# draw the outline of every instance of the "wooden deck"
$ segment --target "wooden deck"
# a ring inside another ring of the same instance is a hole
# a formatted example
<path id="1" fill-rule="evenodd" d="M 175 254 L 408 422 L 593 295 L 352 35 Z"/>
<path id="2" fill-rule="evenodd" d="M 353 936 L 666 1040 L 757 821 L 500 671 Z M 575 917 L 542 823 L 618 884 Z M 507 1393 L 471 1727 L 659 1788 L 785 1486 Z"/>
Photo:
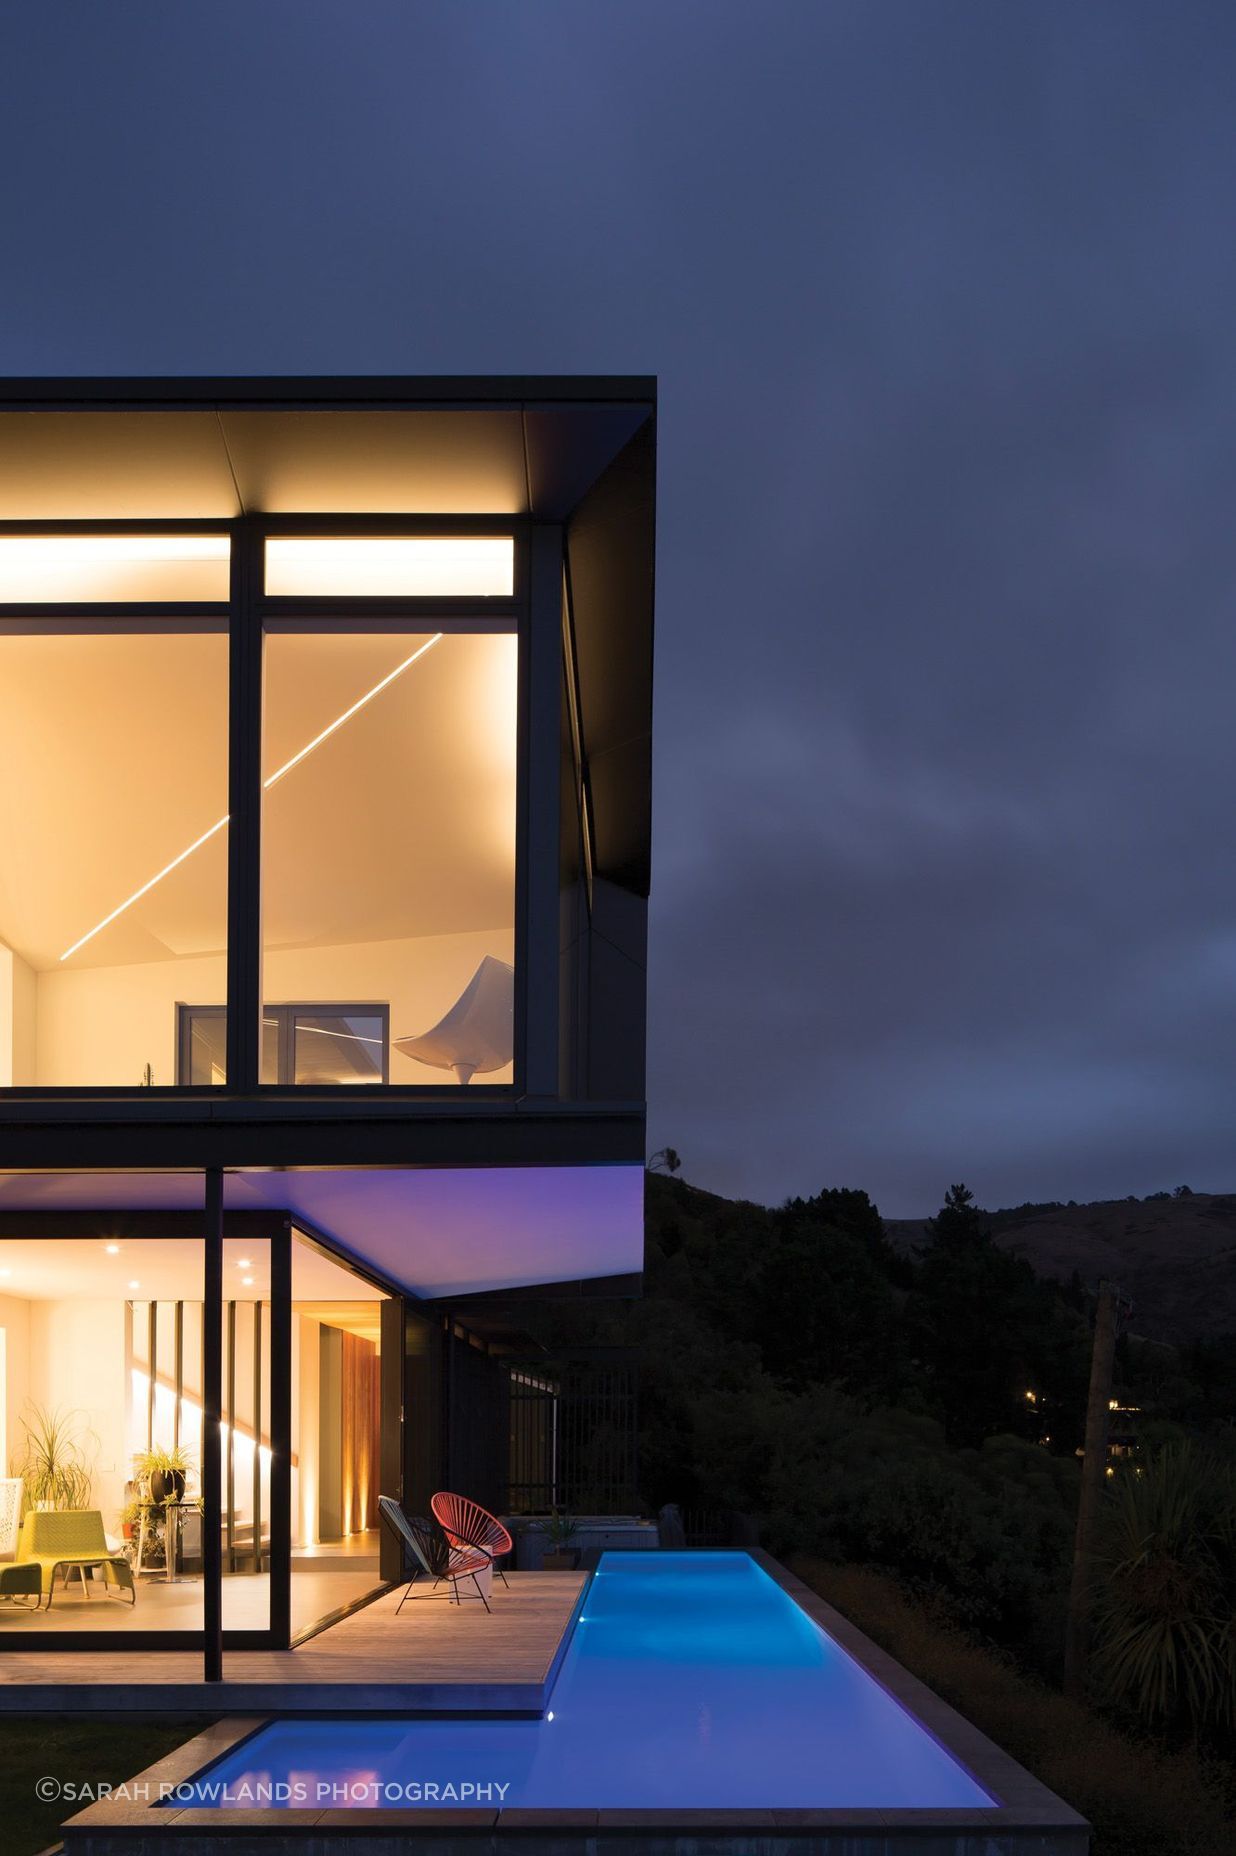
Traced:
<path id="1" fill-rule="evenodd" d="M 23 1652 L 0 1656 L 0 1714 L 141 1712 L 178 1713 L 541 1713 L 585 1586 L 583 1573 L 509 1573 L 509 1590 L 496 1580 L 489 1615 L 475 1598 L 458 1606 L 426 1591 L 410 1598 L 397 1618 L 398 1593 L 388 1593 L 291 1651 L 226 1652 L 222 1683 L 203 1682 L 201 1652 L 132 1650 L 99 1652 Z"/>

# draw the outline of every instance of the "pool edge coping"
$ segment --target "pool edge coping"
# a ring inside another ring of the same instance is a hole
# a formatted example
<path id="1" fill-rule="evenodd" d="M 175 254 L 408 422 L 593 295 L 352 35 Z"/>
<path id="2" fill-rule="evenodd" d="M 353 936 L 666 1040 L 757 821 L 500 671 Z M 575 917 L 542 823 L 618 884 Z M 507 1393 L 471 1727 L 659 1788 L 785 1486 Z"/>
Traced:
<path id="1" fill-rule="evenodd" d="M 458 1808 L 209 1808 L 169 1807 L 156 1799 L 110 1796 L 91 1802 L 60 1826 L 67 1856 L 77 1849 L 129 1851 L 129 1839 L 147 1843 L 171 1831 L 173 1841 L 186 1832 L 204 1834 L 221 1845 L 232 1833 L 247 1841 L 307 1831 L 317 1840 L 335 1833 L 370 1837 L 419 1830 L 469 1840 L 558 1834 L 569 1837 L 663 1832 L 672 1839 L 709 1831 L 738 1839 L 774 1836 L 785 1846 L 837 1836 L 885 1838 L 889 1833 L 946 1832 L 1001 1838 L 989 1847 L 1033 1846 L 1044 1856 L 1067 1849 L 1081 1856 L 1089 1847 L 1089 1822 L 762 1548 L 746 1548 L 749 1557 L 998 1802 L 988 1807 L 700 1808 Z M 127 1782 L 126 1790 L 172 1788 L 203 1772 L 281 1714 L 224 1716 Z M 592 1582 L 586 1579 L 560 1647 L 560 1662 Z M 546 1700 L 558 1671 L 555 1666 L 546 1685 Z"/>

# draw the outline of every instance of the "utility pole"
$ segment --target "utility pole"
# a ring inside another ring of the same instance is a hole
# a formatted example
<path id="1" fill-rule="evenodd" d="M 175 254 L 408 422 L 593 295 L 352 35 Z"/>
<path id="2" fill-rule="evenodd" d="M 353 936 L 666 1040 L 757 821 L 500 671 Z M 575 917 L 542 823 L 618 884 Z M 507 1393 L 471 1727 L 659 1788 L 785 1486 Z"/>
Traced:
<path id="1" fill-rule="evenodd" d="M 1095 1530 L 1105 1482 L 1109 1415 L 1117 1325 L 1118 1292 L 1115 1285 L 1103 1280 L 1099 1286 L 1087 1409 L 1079 1503 L 1065 1641 L 1064 1689 L 1067 1695 L 1079 1700 L 1084 1698 L 1088 1652 Z"/>

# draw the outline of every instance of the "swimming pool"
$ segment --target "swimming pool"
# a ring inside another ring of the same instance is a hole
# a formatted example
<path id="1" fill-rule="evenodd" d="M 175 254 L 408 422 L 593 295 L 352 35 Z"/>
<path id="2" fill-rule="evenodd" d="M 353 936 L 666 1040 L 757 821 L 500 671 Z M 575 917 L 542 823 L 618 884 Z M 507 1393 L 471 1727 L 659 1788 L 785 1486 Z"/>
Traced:
<path id="1" fill-rule="evenodd" d="M 746 1553 L 605 1553 L 594 1575 L 543 1719 L 448 1720 L 380 1718 L 284 1721 L 267 1724 L 165 1800 L 172 1808 L 495 1808 L 987 1809 L 998 1802 Z"/>

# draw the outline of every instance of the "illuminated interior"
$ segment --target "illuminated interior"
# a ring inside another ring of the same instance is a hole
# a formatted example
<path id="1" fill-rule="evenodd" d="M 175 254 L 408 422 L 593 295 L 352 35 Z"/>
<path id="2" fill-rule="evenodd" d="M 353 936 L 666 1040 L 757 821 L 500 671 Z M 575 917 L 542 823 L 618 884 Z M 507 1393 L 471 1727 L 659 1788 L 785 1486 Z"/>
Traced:
<path id="1" fill-rule="evenodd" d="M 396 633 L 350 629 L 335 631 L 272 631 L 266 641 L 263 852 L 264 1078 L 268 1081 L 319 1083 L 389 1082 L 448 1088 L 458 1081 L 453 1070 L 398 1048 L 440 1024 L 487 959 L 509 970 L 514 957 L 516 646 L 514 634 Z M 280 1069 L 276 1067 L 277 1028 L 271 1018 L 282 1002 L 337 1001 L 332 1013 L 298 1007 Z M 302 760 L 292 758 L 343 712 L 349 718 Z M 509 1060 L 477 1076 L 477 1082 L 506 1084 L 513 1074 Z"/>
<path id="2" fill-rule="evenodd" d="M 60 534 L 0 536 L 0 603 L 40 604 L 45 603 L 181 601 L 225 602 L 229 597 L 229 538 L 225 535 Z"/>
<path id="3" fill-rule="evenodd" d="M 0 1086 L 170 1085 L 175 1079 L 176 1000 L 191 997 L 225 998 L 227 930 L 227 791 L 228 641 L 225 630 L 172 631 L 152 621 L 138 630 L 76 630 L 33 621 L 20 631 L 0 631 L 0 690 L 6 721 L 5 753 L 0 758 Z"/>
<path id="4" fill-rule="evenodd" d="M 381 1308 L 386 1296 L 345 1267 L 325 1258 L 305 1238 L 294 1236 L 292 1258 L 292 1541 L 292 1601 L 294 1622 L 321 1615 L 320 1596 L 346 1602 L 380 1584 L 379 1555 Z"/>
<path id="5" fill-rule="evenodd" d="M 109 1547 L 131 1561 L 138 1595 L 134 1606 L 105 1596 L 102 1580 L 73 1578 L 39 1615 L 40 1629 L 201 1630 L 202 1622 L 201 1426 L 203 1245 L 193 1239 L 100 1239 L 0 1239 L 0 1467 L 10 1480 L 22 1477 L 21 1510 L 50 1494 L 32 1479 L 28 1461 L 44 1418 L 55 1418 L 71 1459 L 80 1463 L 85 1481 L 66 1506 L 98 1512 Z M 301 1630 L 378 1584 L 376 1497 L 380 1292 L 321 1250 L 297 1239 L 293 1273 L 291 1460 L 294 1630 Z M 227 1239 L 224 1244 L 223 1419 L 221 1493 L 224 1625 L 230 1629 L 264 1629 L 269 1622 L 271 1492 L 270 1247 L 267 1239 Z M 186 1452 L 184 1502 L 173 1521 L 172 1573 L 168 1578 L 167 1525 L 143 1473 L 142 1455 L 153 1447 Z M 19 1542 L 0 1540 L 0 1559 L 16 1557 Z"/>
<path id="6" fill-rule="evenodd" d="M 490 537 L 278 537 L 266 541 L 265 591 L 272 596 L 510 597 L 514 591 L 514 550 L 511 536 Z"/>
<path id="7" fill-rule="evenodd" d="M 369 629 L 354 621 L 305 629 L 281 620 L 266 635 L 262 884 L 263 1082 L 324 1084 L 509 1082 L 515 866 L 516 642 L 514 632 Z M 224 622 L 171 613 L 126 621 L 28 617 L 0 622 L 0 695 L 7 721 L 0 770 L 0 1088 L 215 1085 L 226 1082 L 229 649 Z M 67 536 L 0 539 L 0 598 L 139 599 L 160 583 L 169 598 L 204 598 L 176 576 L 228 575 L 226 537 Z M 372 592 L 354 548 L 386 550 L 380 574 L 402 574 L 405 547 L 432 551 L 410 559 L 413 580 L 459 592 L 475 551 L 490 590 L 510 589 L 512 541 L 504 538 L 324 542 L 316 564 L 302 553 L 318 543 L 296 538 L 289 571 L 320 591 L 336 572 Z M 509 1003 L 478 1064 L 451 1065 L 449 1045 L 416 1043 L 443 1023 L 487 960 Z"/>

